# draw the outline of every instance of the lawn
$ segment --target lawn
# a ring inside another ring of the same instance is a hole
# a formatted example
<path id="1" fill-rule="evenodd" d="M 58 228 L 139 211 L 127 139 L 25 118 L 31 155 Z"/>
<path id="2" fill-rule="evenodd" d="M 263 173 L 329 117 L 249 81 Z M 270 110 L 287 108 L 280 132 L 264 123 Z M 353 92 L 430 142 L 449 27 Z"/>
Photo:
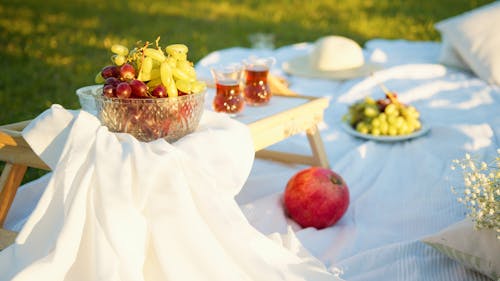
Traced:
<path id="1" fill-rule="evenodd" d="M 315 0 L 308 4 L 304 1 L 283 0 L 277 1 L 161 1 L 146 0 L 142 1 L 119 1 L 85 0 L 66 1 L 52 0 L 3 0 L 0 4 L 0 103 L 4 109 L 0 111 L 0 124 L 34 118 L 52 104 L 60 104 L 67 108 L 79 108 L 75 89 L 93 83 L 94 76 L 110 59 L 109 47 L 114 43 L 121 43 L 130 46 L 139 40 L 153 41 L 157 36 L 161 36 L 163 44 L 182 42 L 190 47 L 189 59 L 195 62 L 212 51 L 233 46 L 249 46 L 248 35 L 257 32 L 274 33 L 277 47 L 298 42 L 313 41 L 322 36 L 334 34 L 350 37 L 361 44 L 373 38 L 420 40 L 441 40 L 434 27 L 435 22 L 491 2 L 483 0 L 406 0 Z"/>

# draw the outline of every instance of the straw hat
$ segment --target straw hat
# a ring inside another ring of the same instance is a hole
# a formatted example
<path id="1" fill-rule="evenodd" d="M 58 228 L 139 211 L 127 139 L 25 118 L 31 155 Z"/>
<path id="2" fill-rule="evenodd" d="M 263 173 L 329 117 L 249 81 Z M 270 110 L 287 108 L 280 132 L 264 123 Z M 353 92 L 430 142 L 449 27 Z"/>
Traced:
<path id="1" fill-rule="evenodd" d="M 365 61 L 362 49 L 356 42 L 348 38 L 340 36 L 329 36 L 318 39 L 315 43 L 312 52 L 308 55 L 296 57 L 282 64 L 282 66 L 285 72 L 294 75 L 312 78 L 322 78 L 338 80 L 344 80 L 368 75 L 372 72 L 380 68 L 378 65 Z"/>

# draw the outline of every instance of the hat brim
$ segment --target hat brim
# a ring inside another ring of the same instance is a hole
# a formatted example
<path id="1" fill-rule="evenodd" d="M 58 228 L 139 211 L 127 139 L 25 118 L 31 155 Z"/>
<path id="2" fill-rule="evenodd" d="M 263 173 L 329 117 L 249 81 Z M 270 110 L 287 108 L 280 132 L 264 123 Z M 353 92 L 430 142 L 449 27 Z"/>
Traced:
<path id="1" fill-rule="evenodd" d="M 335 71 L 321 71 L 312 67 L 309 62 L 309 56 L 305 55 L 296 57 L 285 62 L 282 65 L 283 70 L 289 74 L 309 78 L 317 78 L 337 80 L 346 80 L 370 75 L 372 73 L 382 68 L 382 66 L 378 64 L 368 62 L 359 67 L 355 68 L 348 69 Z"/>

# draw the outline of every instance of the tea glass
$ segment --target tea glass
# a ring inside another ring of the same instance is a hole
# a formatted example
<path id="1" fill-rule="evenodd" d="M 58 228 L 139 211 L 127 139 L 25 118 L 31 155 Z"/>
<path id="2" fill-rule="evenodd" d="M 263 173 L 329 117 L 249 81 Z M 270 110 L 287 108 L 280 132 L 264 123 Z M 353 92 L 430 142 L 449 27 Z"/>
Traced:
<path id="1" fill-rule="evenodd" d="M 272 96 L 270 88 L 268 84 L 268 74 L 271 67 L 275 62 L 275 59 L 271 57 L 265 58 L 250 58 L 243 61 L 244 67 L 245 68 L 244 75 L 244 80 L 245 82 L 243 94 L 247 104 L 253 106 L 258 106 L 267 104 Z"/>
<path id="2" fill-rule="evenodd" d="M 212 106 L 214 111 L 226 113 L 232 116 L 235 116 L 243 110 L 245 105 L 245 101 L 242 93 L 242 89 L 241 85 L 243 73 L 243 65 L 236 63 L 232 63 L 230 64 L 218 65 L 211 68 L 211 72 L 216 86 L 216 93 L 213 100 Z"/>
<path id="3" fill-rule="evenodd" d="M 248 38 L 251 44 L 251 47 L 255 49 L 266 50 L 270 50 L 274 49 L 274 42 L 275 38 L 274 34 L 268 33 L 256 33 L 248 35 Z"/>

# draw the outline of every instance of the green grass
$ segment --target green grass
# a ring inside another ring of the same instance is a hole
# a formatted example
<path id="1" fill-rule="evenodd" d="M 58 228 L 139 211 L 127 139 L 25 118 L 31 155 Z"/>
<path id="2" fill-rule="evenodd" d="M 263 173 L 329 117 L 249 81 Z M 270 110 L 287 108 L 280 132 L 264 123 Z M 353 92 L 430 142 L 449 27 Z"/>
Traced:
<path id="1" fill-rule="evenodd" d="M 214 50 L 235 46 L 249 46 L 248 35 L 259 32 L 274 33 L 277 47 L 298 42 L 313 41 L 322 36 L 334 34 L 350 37 L 361 44 L 373 38 L 420 40 L 439 40 L 439 35 L 433 27 L 436 22 L 490 2 L 485 0 L 348 0 L 316 0 L 309 4 L 304 1 L 283 0 L 277 1 L 158 1 L 148 0 L 127 2 L 123 1 L 83 0 L 68 1 L 52 0 L 5 0 L 0 3 L 0 104 L 0 124 L 4 124 L 34 118 L 52 104 L 60 104 L 67 108 L 79 108 L 74 89 L 91 84 L 97 71 L 108 63 L 110 55 L 109 48 L 113 43 L 121 43 L 131 47 L 137 40 L 152 41 L 159 35 L 163 44 L 182 42 L 190 47 L 189 59 L 195 62 Z"/>

